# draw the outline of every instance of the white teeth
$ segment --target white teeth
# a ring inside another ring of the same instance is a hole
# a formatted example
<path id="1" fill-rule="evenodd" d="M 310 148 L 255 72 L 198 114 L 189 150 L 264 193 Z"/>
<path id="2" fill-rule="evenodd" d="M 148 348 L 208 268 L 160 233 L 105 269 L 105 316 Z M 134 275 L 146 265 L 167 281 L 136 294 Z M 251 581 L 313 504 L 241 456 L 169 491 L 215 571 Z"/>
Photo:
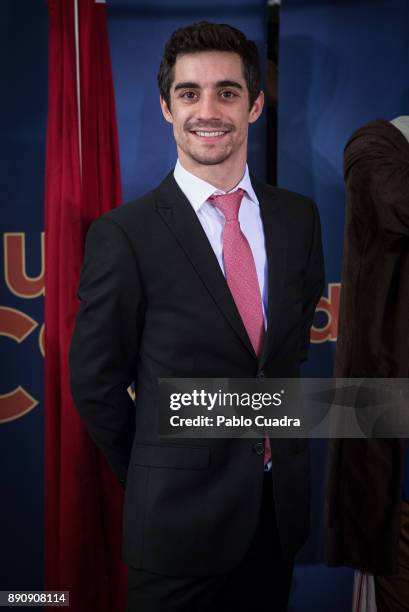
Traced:
<path id="1" fill-rule="evenodd" d="M 195 133 L 200 136 L 207 137 L 214 137 L 223 135 L 226 133 L 223 131 L 215 131 L 211 132 L 207 131 L 196 131 Z"/>

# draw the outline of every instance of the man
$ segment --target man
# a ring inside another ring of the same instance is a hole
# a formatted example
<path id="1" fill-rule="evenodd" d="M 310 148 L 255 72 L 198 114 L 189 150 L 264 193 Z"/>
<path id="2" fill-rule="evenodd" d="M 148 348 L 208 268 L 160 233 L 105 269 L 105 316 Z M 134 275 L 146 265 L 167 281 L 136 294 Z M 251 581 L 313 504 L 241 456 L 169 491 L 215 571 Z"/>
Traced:
<path id="1" fill-rule="evenodd" d="M 401 117 L 390 122 L 383 120 L 371 121 L 355 132 L 346 145 L 344 158 L 347 195 L 346 226 L 340 314 L 335 373 L 337 377 L 407 378 L 409 367 L 409 198 L 409 118 Z M 364 601 L 363 589 L 367 589 L 367 601 L 376 600 L 377 612 L 402 612 L 409 609 L 409 457 L 403 439 L 379 438 L 370 440 L 348 439 L 332 441 L 330 448 L 330 474 L 327 499 L 327 559 L 330 565 L 347 565 L 361 571 L 356 590 L 356 611 L 361 610 L 359 602 Z"/>
<path id="2" fill-rule="evenodd" d="M 318 214 L 313 203 L 302 196 L 265 185 L 249 175 L 246 165 L 248 126 L 259 118 L 263 107 L 257 46 L 231 26 L 202 22 L 176 31 L 167 43 L 158 76 L 162 113 L 173 129 L 179 158 L 176 167 L 154 191 L 98 219 L 89 230 L 79 292 L 81 303 L 71 349 L 72 387 L 76 404 L 90 432 L 126 489 L 124 520 L 124 554 L 129 567 L 128 610 L 159 611 L 249 610 L 265 604 L 267 594 L 273 610 L 286 610 L 294 556 L 307 537 L 309 518 L 309 451 L 305 440 L 210 439 L 169 441 L 158 437 L 155 403 L 158 377 L 298 377 L 300 362 L 307 357 L 311 321 L 323 284 L 323 264 Z M 136 404 L 131 401 L 126 388 L 135 382 Z"/>

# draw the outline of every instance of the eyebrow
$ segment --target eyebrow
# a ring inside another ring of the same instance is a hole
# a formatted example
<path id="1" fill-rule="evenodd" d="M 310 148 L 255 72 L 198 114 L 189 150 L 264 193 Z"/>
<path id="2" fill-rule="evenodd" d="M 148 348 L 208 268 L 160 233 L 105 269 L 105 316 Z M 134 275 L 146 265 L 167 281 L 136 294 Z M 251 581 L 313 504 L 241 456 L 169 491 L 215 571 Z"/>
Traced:
<path id="1" fill-rule="evenodd" d="M 216 81 L 215 86 L 218 87 L 234 87 L 240 90 L 244 90 L 241 84 L 235 81 L 229 80 Z M 181 82 L 175 85 L 174 91 L 182 89 L 200 89 L 200 85 L 197 83 L 187 81 L 189 82 Z"/>

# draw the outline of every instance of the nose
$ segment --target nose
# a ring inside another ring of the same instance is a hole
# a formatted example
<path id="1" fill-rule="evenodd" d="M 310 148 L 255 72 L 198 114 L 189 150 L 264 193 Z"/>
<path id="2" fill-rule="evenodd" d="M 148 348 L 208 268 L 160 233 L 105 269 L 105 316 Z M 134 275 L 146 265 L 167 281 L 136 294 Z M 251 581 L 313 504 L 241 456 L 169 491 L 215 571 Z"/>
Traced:
<path id="1" fill-rule="evenodd" d="M 198 109 L 198 116 L 197 118 L 204 122 L 204 121 L 219 120 L 221 119 L 221 112 L 220 103 L 218 99 L 216 94 L 212 92 L 202 92 L 200 100 L 200 105 Z"/>

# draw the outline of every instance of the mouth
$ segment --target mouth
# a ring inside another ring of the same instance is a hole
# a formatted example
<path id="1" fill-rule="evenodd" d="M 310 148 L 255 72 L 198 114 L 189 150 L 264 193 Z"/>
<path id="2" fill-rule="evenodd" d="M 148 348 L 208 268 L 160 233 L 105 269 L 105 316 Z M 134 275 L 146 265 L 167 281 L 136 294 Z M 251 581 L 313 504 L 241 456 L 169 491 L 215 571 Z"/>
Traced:
<path id="1" fill-rule="evenodd" d="M 229 130 L 192 130 L 191 133 L 195 135 L 199 140 L 211 143 L 219 141 L 223 139 L 229 132 Z"/>

